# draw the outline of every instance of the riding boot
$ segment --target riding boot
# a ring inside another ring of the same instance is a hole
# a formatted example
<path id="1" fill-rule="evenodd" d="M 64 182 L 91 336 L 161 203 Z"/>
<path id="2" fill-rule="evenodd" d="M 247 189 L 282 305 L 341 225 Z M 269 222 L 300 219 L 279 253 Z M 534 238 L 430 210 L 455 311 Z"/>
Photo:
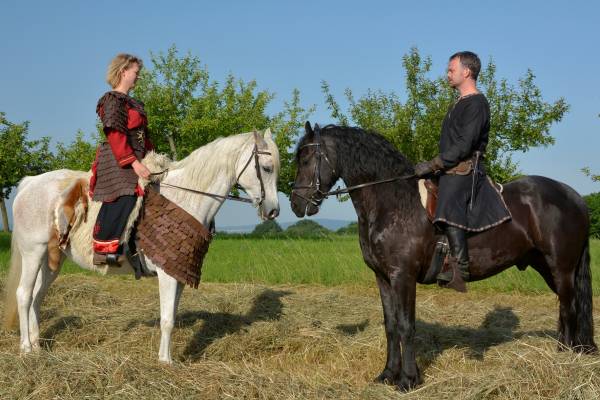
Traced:
<path id="1" fill-rule="evenodd" d="M 441 273 L 437 277 L 440 285 L 454 288 L 460 291 L 467 291 L 464 282 L 470 280 L 469 265 L 469 259 L 466 232 L 465 230 L 449 225 L 444 230 L 448 240 L 451 257 L 449 259 L 450 269 Z M 458 276 L 454 275 L 456 271 Z"/>
<path id="2" fill-rule="evenodd" d="M 126 256 L 135 273 L 135 279 L 138 280 L 143 276 L 142 268 L 141 259 L 139 254 L 137 250 L 137 246 L 135 238 L 137 231 L 137 227 L 134 227 L 130 235 L 127 245 L 124 250 Z"/>
<path id="3" fill-rule="evenodd" d="M 124 261 L 124 256 L 114 253 L 94 253 L 93 258 L 93 265 L 102 265 L 106 264 L 112 267 L 120 267 L 122 262 Z"/>

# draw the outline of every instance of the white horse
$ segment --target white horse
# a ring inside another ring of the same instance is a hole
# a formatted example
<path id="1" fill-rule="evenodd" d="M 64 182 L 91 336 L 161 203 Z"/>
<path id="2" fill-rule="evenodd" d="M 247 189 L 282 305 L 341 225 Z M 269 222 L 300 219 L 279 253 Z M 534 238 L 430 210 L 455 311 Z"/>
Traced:
<path id="1" fill-rule="evenodd" d="M 39 350 L 39 316 L 40 306 L 49 287 L 56 278 L 64 259 L 68 257 L 83 268 L 104 273 L 121 273 L 132 270 L 128 268 L 98 267 L 91 262 L 91 228 L 97 216 L 91 210 L 99 207 L 99 203 L 92 203 L 85 227 L 73 232 L 73 238 L 58 262 L 59 268 L 55 271 L 49 268 L 48 243 L 51 238 L 55 221 L 55 211 L 66 183 L 89 176 L 89 172 L 57 170 L 39 175 L 24 178 L 19 185 L 13 205 L 13 215 L 14 229 L 12 235 L 10 273 L 6 283 L 5 328 L 11 328 L 15 323 L 17 310 L 20 323 L 20 351 L 26 353 Z M 276 186 L 279 167 L 279 155 L 277 147 L 271 137 L 271 133 L 268 128 L 264 133 L 244 133 L 216 140 L 196 150 L 183 160 L 171 163 L 160 190 L 163 195 L 193 216 L 204 225 L 208 227 L 223 203 L 224 198 L 208 196 L 175 188 L 170 185 L 189 188 L 225 197 L 236 183 L 240 185 L 252 201 L 262 219 L 273 219 L 280 213 Z M 161 335 L 159 360 L 171 364 L 170 342 L 179 300 L 184 286 L 146 258 L 146 267 L 157 274 L 159 282 Z M 86 240 L 74 240 L 82 231 Z"/>

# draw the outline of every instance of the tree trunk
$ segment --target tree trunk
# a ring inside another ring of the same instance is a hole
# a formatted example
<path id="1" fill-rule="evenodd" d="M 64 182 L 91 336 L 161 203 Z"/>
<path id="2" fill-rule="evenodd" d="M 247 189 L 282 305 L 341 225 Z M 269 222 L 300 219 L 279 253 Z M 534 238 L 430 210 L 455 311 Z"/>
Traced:
<path id="1" fill-rule="evenodd" d="M 9 227 L 7 210 L 4 198 L 0 198 L 0 210 L 2 215 L 3 231 L 6 232 L 10 232 Z"/>
<path id="2" fill-rule="evenodd" d="M 168 134 L 168 140 L 171 152 L 172 152 L 172 156 L 174 161 L 178 160 L 177 153 L 174 141 L 173 136 L 172 134 Z"/>

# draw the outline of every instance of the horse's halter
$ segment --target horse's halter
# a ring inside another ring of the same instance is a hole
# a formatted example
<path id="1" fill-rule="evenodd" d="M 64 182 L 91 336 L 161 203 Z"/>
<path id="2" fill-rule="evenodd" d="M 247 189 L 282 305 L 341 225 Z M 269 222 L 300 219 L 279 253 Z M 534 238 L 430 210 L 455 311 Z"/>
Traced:
<path id="1" fill-rule="evenodd" d="M 271 152 L 264 151 L 258 150 L 258 145 L 256 139 L 256 131 L 255 133 L 255 141 L 252 153 L 250 157 L 236 178 L 235 185 L 239 187 L 238 183 L 240 178 L 253 159 L 255 163 L 255 168 L 256 174 L 260 184 L 261 192 L 261 196 L 258 204 L 259 208 L 265 200 L 266 196 L 263 179 L 262 180 L 261 168 L 259 162 L 259 155 L 271 155 Z"/>
<path id="2" fill-rule="evenodd" d="M 266 196 L 258 156 L 261 155 L 271 155 L 271 152 L 258 150 L 257 135 L 255 131 L 255 141 L 252 153 L 241 171 L 236 178 L 234 186 L 243 189 L 238 183 L 239 179 L 254 158 L 256 174 L 261 186 L 261 197 L 258 203 L 259 208 L 265 200 Z M 206 192 L 161 182 L 161 186 L 169 187 L 186 191 L 219 199 L 238 201 L 248 203 L 253 203 L 252 199 L 242 197 L 230 194 L 225 196 Z M 152 175 L 159 175 L 169 171 L 167 170 L 155 173 L 150 174 Z"/>
<path id="3" fill-rule="evenodd" d="M 323 192 L 321 189 L 321 178 L 320 174 L 321 166 L 321 160 L 324 159 L 332 170 L 333 174 L 336 174 L 335 170 L 327 155 L 325 146 L 321 141 L 320 127 L 315 127 L 314 132 L 315 140 L 312 142 L 299 147 L 298 152 L 307 147 L 315 147 L 315 151 L 314 153 L 316 157 L 315 169 L 312 180 L 309 185 L 294 185 L 292 189 L 292 196 L 296 196 L 304 200 L 318 208 L 320 207 L 319 202 L 326 198 L 329 192 Z M 297 193 L 296 189 L 314 189 L 314 191 L 308 198 Z"/>

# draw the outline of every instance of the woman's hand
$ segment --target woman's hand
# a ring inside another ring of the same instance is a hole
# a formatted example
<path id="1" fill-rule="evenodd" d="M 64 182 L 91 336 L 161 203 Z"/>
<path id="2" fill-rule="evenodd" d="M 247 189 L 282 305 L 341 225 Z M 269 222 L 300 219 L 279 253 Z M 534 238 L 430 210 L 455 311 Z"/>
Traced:
<path id="1" fill-rule="evenodd" d="M 144 179 L 149 179 L 149 177 L 151 173 L 148 168 L 137 160 L 135 160 L 132 164 L 132 168 L 133 168 L 135 173 L 140 177 Z"/>

